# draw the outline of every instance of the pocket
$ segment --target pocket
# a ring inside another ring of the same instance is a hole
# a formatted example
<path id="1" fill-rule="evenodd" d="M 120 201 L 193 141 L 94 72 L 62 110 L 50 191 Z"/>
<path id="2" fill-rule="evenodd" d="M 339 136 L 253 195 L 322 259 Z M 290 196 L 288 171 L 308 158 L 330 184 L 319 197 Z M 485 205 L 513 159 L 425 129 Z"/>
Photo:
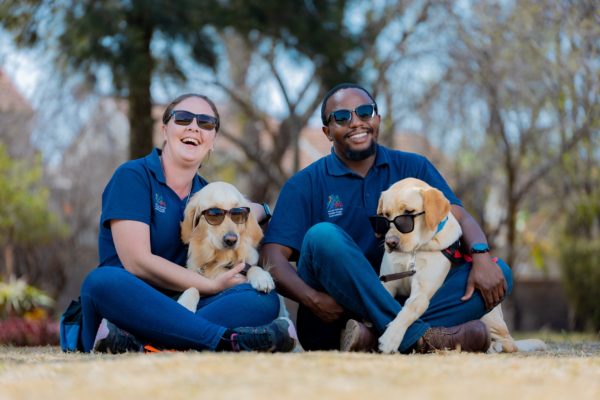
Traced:
<path id="1" fill-rule="evenodd" d="M 81 339 L 82 312 L 80 300 L 78 299 L 72 301 L 62 315 L 60 321 L 60 341 L 61 349 L 65 352 L 74 352 L 83 350 Z"/>

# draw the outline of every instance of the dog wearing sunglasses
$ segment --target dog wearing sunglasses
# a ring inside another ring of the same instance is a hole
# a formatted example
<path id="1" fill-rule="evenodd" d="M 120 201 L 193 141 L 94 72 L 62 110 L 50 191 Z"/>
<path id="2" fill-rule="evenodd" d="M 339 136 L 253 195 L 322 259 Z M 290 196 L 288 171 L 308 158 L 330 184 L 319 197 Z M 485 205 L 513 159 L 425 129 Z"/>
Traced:
<path id="1" fill-rule="evenodd" d="M 256 265 L 259 257 L 257 248 L 263 237 L 263 233 L 254 214 L 250 213 L 249 202 L 233 185 L 223 182 L 214 182 L 207 185 L 191 197 L 184 211 L 184 219 L 181 225 L 181 236 L 183 243 L 189 245 L 187 263 L 186 267 L 201 274 L 206 277 L 212 279 L 240 263 L 246 263 L 249 268 L 246 272 L 248 282 L 258 291 L 269 292 L 275 288 L 274 282 L 269 272 Z M 178 302 L 195 313 L 200 296 L 196 288 L 189 288 L 181 295 Z"/>
<path id="2" fill-rule="evenodd" d="M 442 192 L 415 178 L 408 178 L 399 181 L 381 194 L 378 205 L 377 216 L 371 217 L 371 223 L 376 233 L 385 236 L 385 250 L 380 271 L 384 285 L 392 296 L 409 296 L 402 309 L 393 321 L 389 323 L 384 333 L 379 339 L 379 350 L 385 353 L 393 353 L 397 351 L 408 327 L 424 313 L 429 305 L 430 300 L 443 283 L 451 267 L 451 261 L 444 253 L 456 246 L 462 234 L 460 225 L 450 211 L 450 204 Z M 502 314 L 501 305 L 497 305 L 481 319 L 491 332 L 492 343 L 488 352 L 507 352 L 545 350 L 545 343 L 536 339 L 515 341 L 511 336 Z M 409 277 L 386 281 L 385 277 L 392 277 L 400 272 Z"/>

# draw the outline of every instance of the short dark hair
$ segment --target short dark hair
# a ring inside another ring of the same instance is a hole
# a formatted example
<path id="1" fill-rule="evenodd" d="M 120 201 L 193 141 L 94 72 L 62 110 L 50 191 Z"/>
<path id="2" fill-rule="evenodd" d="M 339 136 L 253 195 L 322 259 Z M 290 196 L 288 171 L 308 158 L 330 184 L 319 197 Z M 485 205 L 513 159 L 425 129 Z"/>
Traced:
<path id="1" fill-rule="evenodd" d="M 363 87 L 357 84 L 351 83 L 342 83 L 337 85 L 328 91 L 325 95 L 322 102 L 321 109 L 321 119 L 324 126 L 328 125 L 327 124 L 327 118 L 325 114 L 325 109 L 329 98 L 339 91 L 345 89 L 353 88 L 358 89 L 362 91 L 367 94 L 374 104 L 376 104 L 375 100 L 371 93 Z"/>
<path id="2" fill-rule="evenodd" d="M 200 98 L 206 101 L 209 105 L 214 113 L 217 120 L 215 131 L 218 132 L 220 125 L 220 117 L 216 106 L 212 100 L 205 95 L 193 93 L 188 93 L 180 96 L 175 99 L 168 104 L 163 114 L 162 119 L 163 124 L 167 124 L 171 116 L 171 114 L 174 108 L 185 99 L 195 97 Z"/>

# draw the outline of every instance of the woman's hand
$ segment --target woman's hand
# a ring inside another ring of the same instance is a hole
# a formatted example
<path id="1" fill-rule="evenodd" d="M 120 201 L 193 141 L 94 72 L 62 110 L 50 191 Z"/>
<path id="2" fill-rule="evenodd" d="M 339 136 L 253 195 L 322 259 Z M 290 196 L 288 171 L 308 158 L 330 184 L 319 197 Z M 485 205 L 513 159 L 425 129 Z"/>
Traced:
<path id="1" fill-rule="evenodd" d="M 239 263 L 229 270 L 222 274 L 214 278 L 211 282 L 212 284 L 210 289 L 212 294 L 217 294 L 224 290 L 233 286 L 241 284 L 247 282 L 246 276 L 242 275 L 241 272 L 245 267 L 245 263 Z"/>

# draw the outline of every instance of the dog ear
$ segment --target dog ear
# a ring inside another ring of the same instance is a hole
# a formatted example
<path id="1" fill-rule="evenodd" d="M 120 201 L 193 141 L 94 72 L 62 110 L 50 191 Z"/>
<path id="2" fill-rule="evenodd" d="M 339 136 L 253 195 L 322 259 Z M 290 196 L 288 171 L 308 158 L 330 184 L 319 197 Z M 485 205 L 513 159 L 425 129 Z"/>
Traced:
<path id="1" fill-rule="evenodd" d="M 377 213 L 378 215 L 382 215 L 383 213 L 383 200 L 384 196 L 386 193 L 386 191 L 383 191 L 380 196 L 378 203 L 377 209 Z"/>
<path id="2" fill-rule="evenodd" d="M 423 200 L 425 215 L 424 214 L 427 227 L 431 230 L 436 229 L 439 223 L 446 217 L 450 210 L 450 202 L 448 201 L 440 190 L 433 188 L 430 188 L 421 190 Z"/>
<path id="3" fill-rule="evenodd" d="M 189 205 L 185 210 L 185 214 L 184 219 L 181 223 L 181 239 L 184 244 L 189 244 L 193 230 L 196 224 L 198 224 L 200 215 L 196 212 L 197 208 L 193 206 Z"/>
<path id="4" fill-rule="evenodd" d="M 250 213 L 246 226 L 246 230 L 252 244 L 252 246 L 256 248 L 258 246 L 264 235 L 262 230 L 259 225 L 257 219 L 254 214 Z"/>

